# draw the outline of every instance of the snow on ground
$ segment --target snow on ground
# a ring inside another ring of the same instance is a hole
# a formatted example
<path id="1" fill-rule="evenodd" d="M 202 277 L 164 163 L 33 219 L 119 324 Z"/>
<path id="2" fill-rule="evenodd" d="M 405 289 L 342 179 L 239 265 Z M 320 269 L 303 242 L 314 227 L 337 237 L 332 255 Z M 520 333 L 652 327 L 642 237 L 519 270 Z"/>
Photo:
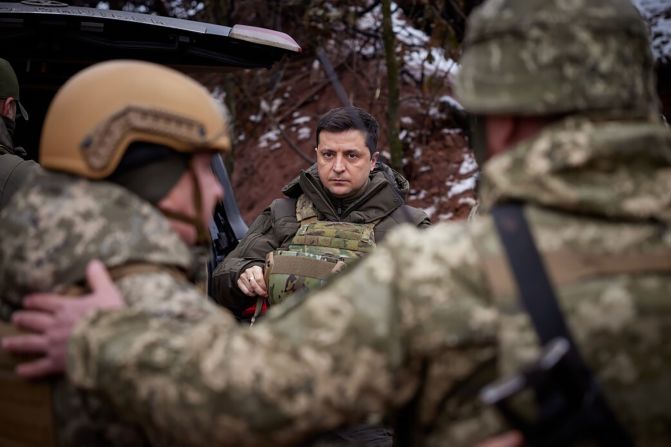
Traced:
<path id="1" fill-rule="evenodd" d="M 463 204 L 467 205 L 471 207 L 475 206 L 477 204 L 477 200 L 475 198 L 471 197 L 462 197 L 458 199 L 458 204 Z"/>
<path id="2" fill-rule="evenodd" d="M 470 151 L 465 151 L 464 158 L 458 172 L 461 175 L 465 175 L 473 172 L 477 170 L 478 166 L 473 156 Z"/>
<path id="3" fill-rule="evenodd" d="M 298 125 L 305 124 L 311 120 L 312 119 L 308 116 L 298 116 L 294 118 L 292 122 Z"/>
<path id="4" fill-rule="evenodd" d="M 309 127 L 302 127 L 298 129 L 297 133 L 297 137 L 299 141 L 303 141 L 311 138 L 312 134 L 312 129 Z"/>
<path id="5" fill-rule="evenodd" d="M 280 131 L 277 129 L 265 133 L 259 137 L 259 147 L 263 148 L 268 147 L 271 142 L 276 144 L 280 143 L 274 143 L 278 141 Z M 273 147 L 270 148 L 273 149 Z"/>
<path id="6" fill-rule="evenodd" d="M 392 14 L 392 26 L 396 40 L 406 48 L 403 54 L 404 62 L 404 67 L 417 81 L 423 76 L 430 76 L 441 73 L 452 75 L 456 74 L 459 65 L 451 58 L 446 58 L 442 48 L 431 48 L 427 50 L 424 46 L 429 42 L 430 38 L 426 33 L 413 27 L 406 19 L 401 9 L 393 2 L 391 6 Z M 379 5 L 357 20 L 357 28 L 369 32 L 381 32 L 382 14 L 380 5 Z M 358 50 L 363 54 L 367 55 L 374 54 L 378 48 L 373 44 L 368 43 Z"/>
<path id="7" fill-rule="evenodd" d="M 448 198 L 450 198 L 465 192 L 471 190 L 475 189 L 477 176 L 473 175 L 473 176 L 462 179 L 454 183 L 450 184 L 449 180 L 446 184 L 450 187 L 448 194 Z"/>
<path id="8" fill-rule="evenodd" d="M 638 8 L 642 15 L 650 25 L 650 30 L 652 41 L 652 48 L 655 58 L 659 61 L 665 63 L 671 63 L 671 1 L 667 0 L 632 0 Z"/>
<path id="9" fill-rule="evenodd" d="M 445 95 L 440 97 L 439 102 L 448 104 L 451 107 L 458 110 L 464 110 L 463 106 L 455 99 L 449 95 Z"/>

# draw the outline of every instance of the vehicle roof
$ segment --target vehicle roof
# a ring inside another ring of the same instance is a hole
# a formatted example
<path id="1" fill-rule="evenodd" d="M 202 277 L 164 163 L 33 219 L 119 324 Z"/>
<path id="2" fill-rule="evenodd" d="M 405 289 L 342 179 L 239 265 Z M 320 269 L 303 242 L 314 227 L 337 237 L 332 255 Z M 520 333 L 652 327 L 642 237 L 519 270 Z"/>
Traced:
<path id="1" fill-rule="evenodd" d="M 23 145 L 32 157 L 36 155 L 41 127 L 48 105 L 59 87 L 70 77 L 87 66 L 106 60 L 122 58 L 144 60 L 167 65 L 190 74 L 200 71 L 220 71 L 244 68 L 260 68 L 269 67 L 286 55 L 294 54 L 301 51 L 300 46 L 287 34 L 267 29 L 243 25 L 226 26 L 147 14 L 71 6 L 54 0 L 28 0 L 18 3 L 0 2 L 0 57 L 7 59 L 14 67 L 21 86 L 21 99 L 30 115 L 30 121 L 16 125 L 21 137 L 16 140 Z"/>

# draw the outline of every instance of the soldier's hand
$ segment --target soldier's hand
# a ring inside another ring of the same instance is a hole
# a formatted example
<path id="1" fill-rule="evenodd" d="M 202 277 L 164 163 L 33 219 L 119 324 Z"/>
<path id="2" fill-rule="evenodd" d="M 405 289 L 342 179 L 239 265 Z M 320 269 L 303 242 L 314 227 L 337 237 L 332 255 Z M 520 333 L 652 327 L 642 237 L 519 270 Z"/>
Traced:
<path id="1" fill-rule="evenodd" d="M 260 296 L 267 297 L 267 289 L 264 278 L 263 269 L 259 266 L 252 266 L 244 271 L 239 277 L 237 283 L 238 286 L 243 293 L 249 296 Z"/>
<path id="2" fill-rule="evenodd" d="M 476 447 L 522 447 L 524 443 L 522 435 L 518 432 L 514 431 L 511 431 L 488 439 L 478 444 Z"/>
<path id="3" fill-rule="evenodd" d="M 37 378 L 65 372 L 68 342 L 77 322 L 95 310 L 120 308 L 124 306 L 122 296 L 110 277 L 104 265 L 98 261 L 92 261 L 87 267 L 87 279 L 92 293 L 77 299 L 55 294 L 44 293 L 29 295 L 24 299 L 24 309 L 13 313 L 12 324 L 33 333 L 3 338 L 2 343 L 3 349 L 16 354 L 28 354 L 40 356 L 36 359 L 19 364 L 16 369 L 17 374 L 25 378 Z"/>

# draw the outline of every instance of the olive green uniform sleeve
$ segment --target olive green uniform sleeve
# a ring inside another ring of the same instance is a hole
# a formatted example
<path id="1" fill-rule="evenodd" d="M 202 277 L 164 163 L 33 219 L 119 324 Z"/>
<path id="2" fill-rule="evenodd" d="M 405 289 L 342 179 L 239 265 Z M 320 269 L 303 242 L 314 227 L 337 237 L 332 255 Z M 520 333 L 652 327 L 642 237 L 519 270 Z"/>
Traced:
<path id="1" fill-rule="evenodd" d="M 255 302 L 252 298 L 243 294 L 237 286 L 237 280 L 242 272 L 254 265 L 263 266 L 265 261 L 266 254 L 278 248 L 281 242 L 273 230 L 270 208 L 267 208 L 262 214 L 257 217 L 250 227 L 246 235 L 235 249 L 217 266 L 212 275 L 213 297 L 215 302 L 231 310 L 234 314 L 238 314 Z"/>
<path id="2" fill-rule="evenodd" d="M 458 244 L 447 251 L 459 261 L 476 263 L 473 250 L 461 230 L 455 232 L 435 227 L 430 234 L 407 227 L 391 234 L 388 241 L 349 272 L 335 279 L 324 289 L 308 297 L 296 296 L 271 310 L 267 318 L 252 329 L 237 326 L 232 317 L 221 312 L 211 314 L 195 323 L 143 308 L 95 314 L 79 326 L 69 348 L 69 376 L 77 384 L 100 392 L 132 419 L 188 445 L 274 446 L 293 445 L 315 434 L 351 423 L 379 421 L 420 393 L 437 392 L 416 412 L 428 425 L 435 416 L 441 397 L 493 357 L 492 334 L 497 315 L 485 303 L 473 298 L 455 302 L 454 295 L 470 294 L 483 283 L 477 273 L 451 271 L 454 262 L 445 263 L 446 254 L 433 248 L 454 241 Z M 434 383 L 425 386 L 426 373 Z"/>

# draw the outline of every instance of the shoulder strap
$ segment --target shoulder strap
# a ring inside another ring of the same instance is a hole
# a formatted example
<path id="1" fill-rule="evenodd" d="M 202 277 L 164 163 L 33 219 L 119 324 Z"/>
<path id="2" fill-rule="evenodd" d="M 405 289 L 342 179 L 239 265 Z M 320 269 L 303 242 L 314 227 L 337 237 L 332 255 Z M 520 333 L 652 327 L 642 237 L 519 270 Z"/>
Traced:
<path id="1" fill-rule="evenodd" d="M 510 203 L 495 206 L 492 211 L 494 223 L 508 258 L 519 291 L 521 303 L 529 315 L 542 346 L 556 338 L 563 337 L 570 343 L 571 348 L 569 354 L 587 383 L 589 383 L 592 396 L 591 416 L 604 430 L 599 430 L 598 437 L 603 444 L 611 446 L 634 446 L 628 433 L 620 423 L 606 401 L 592 373 L 584 362 L 565 322 L 554 292 L 524 215 L 523 205 L 519 203 Z"/>

